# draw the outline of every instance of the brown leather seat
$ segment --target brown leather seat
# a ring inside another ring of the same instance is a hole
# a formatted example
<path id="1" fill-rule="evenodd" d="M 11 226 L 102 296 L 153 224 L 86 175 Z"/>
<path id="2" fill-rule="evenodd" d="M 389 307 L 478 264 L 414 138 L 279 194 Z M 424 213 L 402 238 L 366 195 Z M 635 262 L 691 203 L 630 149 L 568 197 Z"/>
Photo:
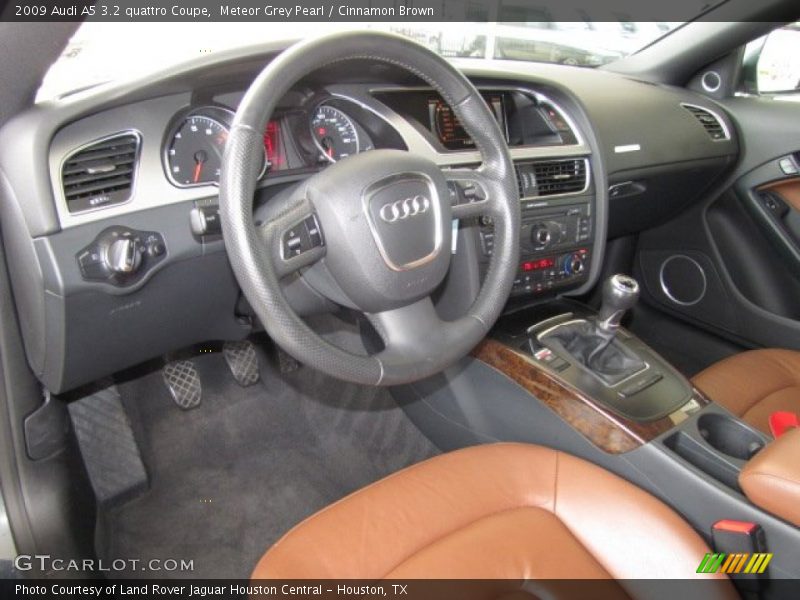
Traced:
<path id="1" fill-rule="evenodd" d="M 693 378 L 693 384 L 710 398 L 758 429 L 770 435 L 768 420 L 771 413 L 778 411 L 787 411 L 800 414 L 800 352 L 780 349 L 763 349 L 740 353 L 716 363 Z"/>
<path id="2" fill-rule="evenodd" d="M 800 453 L 800 429 L 793 429 L 775 439 L 745 464 L 737 479 L 745 494 L 752 503 L 795 525 L 800 528 L 800 471 L 797 467 L 797 458 Z"/>
<path id="3" fill-rule="evenodd" d="M 408 468 L 371 485 L 330 506 L 296 526 L 266 553 L 254 570 L 253 579 L 359 578 L 364 579 L 396 578 L 561 579 L 692 578 L 708 547 L 697 533 L 672 510 L 652 496 L 606 470 L 566 454 L 539 446 L 503 443 L 473 447 L 439 456 Z M 720 593 L 726 598 L 733 587 L 723 580 Z"/>

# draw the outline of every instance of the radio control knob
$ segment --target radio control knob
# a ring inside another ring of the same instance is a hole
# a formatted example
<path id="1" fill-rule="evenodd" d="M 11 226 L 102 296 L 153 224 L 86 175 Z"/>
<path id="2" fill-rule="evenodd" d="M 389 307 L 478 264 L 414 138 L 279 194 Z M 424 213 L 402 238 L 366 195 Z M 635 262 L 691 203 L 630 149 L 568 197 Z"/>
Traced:
<path id="1" fill-rule="evenodd" d="M 121 238 L 112 242 L 107 249 L 105 259 L 106 265 L 111 272 L 119 274 L 129 274 L 135 272 L 138 268 L 141 262 L 141 252 L 136 240 L 128 238 Z"/>
<path id="2" fill-rule="evenodd" d="M 550 244 L 552 237 L 551 231 L 547 224 L 543 223 L 537 223 L 531 230 L 531 241 L 534 246 L 542 248 L 546 247 Z"/>

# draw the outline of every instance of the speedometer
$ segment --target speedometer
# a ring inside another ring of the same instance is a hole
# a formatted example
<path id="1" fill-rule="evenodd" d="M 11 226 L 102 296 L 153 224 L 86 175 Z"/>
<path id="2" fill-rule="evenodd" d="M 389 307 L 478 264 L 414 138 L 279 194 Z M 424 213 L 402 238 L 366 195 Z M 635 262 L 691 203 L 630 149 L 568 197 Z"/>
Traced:
<path id="1" fill-rule="evenodd" d="M 360 149 L 357 129 L 353 122 L 347 115 L 337 108 L 323 104 L 316 108 L 310 122 L 312 137 L 323 158 L 331 162 L 335 162 L 341 159 L 358 153 Z"/>

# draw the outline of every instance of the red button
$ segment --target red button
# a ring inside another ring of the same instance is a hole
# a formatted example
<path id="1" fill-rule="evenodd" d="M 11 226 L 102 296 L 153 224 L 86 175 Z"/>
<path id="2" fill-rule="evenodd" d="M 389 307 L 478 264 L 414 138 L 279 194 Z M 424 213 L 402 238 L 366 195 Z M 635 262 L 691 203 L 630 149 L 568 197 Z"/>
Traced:
<path id="1" fill-rule="evenodd" d="M 755 523 L 732 520 L 720 520 L 713 525 L 712 529 L 734 533 L 749 534 L 758 526 Z"/>

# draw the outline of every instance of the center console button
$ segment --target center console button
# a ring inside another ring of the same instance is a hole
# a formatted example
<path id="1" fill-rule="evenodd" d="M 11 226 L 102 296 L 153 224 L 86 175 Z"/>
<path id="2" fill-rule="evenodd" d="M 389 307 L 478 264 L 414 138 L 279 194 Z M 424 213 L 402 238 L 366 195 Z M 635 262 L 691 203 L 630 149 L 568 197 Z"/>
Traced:
<path id="1" fill-rule="evenodd" d="M 630 382 L 618 390 L 618 394 L 623 398 L 628 398 L 646 389 L 661 380 L 663 377 L 661 373 L 656 372 L 648 375 L 647 374 Z"/>

